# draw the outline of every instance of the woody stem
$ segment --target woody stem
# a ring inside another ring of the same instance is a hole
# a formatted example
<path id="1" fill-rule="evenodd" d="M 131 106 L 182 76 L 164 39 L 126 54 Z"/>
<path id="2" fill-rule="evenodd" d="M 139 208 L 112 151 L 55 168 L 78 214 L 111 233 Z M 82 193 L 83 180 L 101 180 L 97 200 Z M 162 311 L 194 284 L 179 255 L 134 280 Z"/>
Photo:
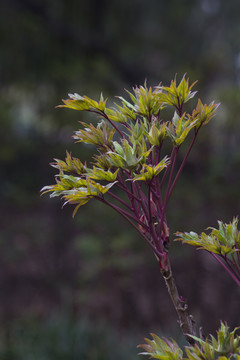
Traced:
<path id="1" fill-rule="evenodd" d="M 177 313 L 179 319 L 179 323 L 185 337 L 189 344 L 194 344 L 194 340 L 188 335 L 195 335 L 195 331 L 194 320 L 192 316 L 188 314 L 188 306 L 185 300 L 180 296 L 173 276 L 172 271 L 170 264 L 169 257 L 167 260 L 167 271 L 165 266 L 165 269 L 161 269 L 161 272 L 165 282 L 168 292 L 170 296 L 175 309 Z"/>

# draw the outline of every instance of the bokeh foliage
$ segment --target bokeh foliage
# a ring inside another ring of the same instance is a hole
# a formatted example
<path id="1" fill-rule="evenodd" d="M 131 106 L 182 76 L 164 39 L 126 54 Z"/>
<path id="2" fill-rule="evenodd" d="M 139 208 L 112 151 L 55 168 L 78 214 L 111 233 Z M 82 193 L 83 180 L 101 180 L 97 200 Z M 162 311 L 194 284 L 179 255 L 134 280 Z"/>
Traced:
<path id="1" fill-rule="evenodd" d="M 0 101 L 1 220 L 0 243 L 0 309 L 2 348 L 7 347 L 15 338 L 11 324 L 22 315 L 27 317 L 33 314 L 38 324 L 51 312 L 58 312 L 66 303 L 77 312 L 77 319 L 86 313 L 98 319 L 104 317 L 116 327 L 150 332 L 155 327 L 169 328 L 175 326 L 175 318 L 168 309 L 166 297 L 159 283 L 154 280 L 159 272 L 152 264 L 151 254 L 128 227 L 116 216 L 99 205 L 100 210 L 91 204 L 72 221 L 70 209 L 59 210 L 59 204 L 40 199 L 39 192 L 42 186 L 52 181 L 53 171 L 46 166 L 54 157 L 61 158 L 66 149 L 82 158 L 91 159 L 91 150 L 80 144 L 72 145 L 71 136 L 77 120 L 88 122 L 90 118 L 54 108 L 68 92 L 86 94 L 95 99 L 102 90 L 106 97 L 113 97 L 125 88 L 129 89 L 146 81 L 153 87 L 160 82 L 167 83 L 177 72 L 180 78 L 186 71 L 191 80 L 198 79 L 198 88 L 206 103 L 213 99 L 222 104 L 217 117 L 199 139 L 171 202 L 169 216 L 173 230 L 186 231 L 202 231 L 210 224 L 216 226 L 218 218 L 228 223 L 239 211 L 240 152 L 239 147 L 239 70 L 239 17 L 240 5 L 238 1 L 211 0 L 129 1 L 92 0 L 88 1 L 45 0 L 40 2 L 33 0 L 9 0 L 2 2 L 0 14 L 0 76 L 1 80 Z M 234 327 L 239 309 L 236 290 L 227 278 L 207 256 L 199 253 L 190 257 L 187 250 L 176 244 L 176 258 L 177 280 L 188 298 L 193 300 L 193 312 L 201 317 L 201 322 L 208 332 L 213 332 L 219 322 L 218 314 Z M 230 309 L 228 318 L 224 318 L 224 309 L 228 305 Z M 189 274 L 188 281 L 184 280 L 184 271 Z M 228 294 L 227 300 L 222 294 L 225 290 Z M 196 280 L 200 286 L 193 290 Z"/>

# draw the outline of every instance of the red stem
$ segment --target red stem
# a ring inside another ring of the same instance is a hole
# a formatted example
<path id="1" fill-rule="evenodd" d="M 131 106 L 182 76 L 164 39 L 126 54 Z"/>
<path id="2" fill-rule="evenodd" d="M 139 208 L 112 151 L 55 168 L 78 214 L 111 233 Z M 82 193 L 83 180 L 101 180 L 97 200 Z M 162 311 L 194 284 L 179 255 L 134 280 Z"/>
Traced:
<path id="1" fill-rule="evenodd" d="M 118 183 L 115 185 L 124 191 L 129 196 L 127 197 L 131 196 L 133 197 L 138 201 L 140 201 L 140 199 L 138 198 L 130 192 L 126 186 L 123 182 L 120 183 L 123 185 L 121 185 Z M 117 178 L 118 180 L 120 179 L 118 178 Z"/>
<path id="2" fill-rule="evenodd" d="M 171 166 L 174 155 L 175 146 L 172 150 L 170 158 L 170 163 L 168 167 L 166 169 L 163 176 L 160 184 L 160 189 L 164 183 L 165 180 L 167 176 Z"/>
<path id="3" fill-rule="evenodd" d="M 156 230 L 153 221 L 152 216 L 153 216 L 152 212 L 151 199 L 151 182 L 148 186 L 148 216 L 149 214 L 148 220 L 148 224 L 150 229 L 151 235 L 151 237 L 153 240 L 160 253 L 162 253 L 163 249 L 161 241 L 159 241 L 159 239 L 156 233 Z"/>
<path id="4" fill-rule="evenodd" d="M 143 192 L 141 188 L 141 187 L 137 181 L 135 183 L 135 187 L 139 198 L 140 204 L 144 213 L 147 219 L 148 217 L 148 209 L 146 203 L 147 205 L 147 198 L 145 194 Z"/>
<path id="5" fill-rule="evenodd" d="M 106 193 L 118 201 L 123 205 L 129 209 L 131 212 L 132 210 L 132 209 L 126 202 L 110 191 L 109 191 Z"/>
<path id="6" fill-rule="evenodd" d="M 240 280 L 240 278 L 237 273 L 235 269 L 234 262 L 232 261 L 225 255 L 226 256 L 222 256 L 224 260 L 228 266 L 230 270 L 234 275 L 235 276 Z"/>
<path id="7" fill-rule="evenodd" d="M 166 191 L 163 205 L 162 210 L 161 217 L 160 230 L 159 228 L 160 234 L 162 230 L 165 217 L 165 213 L 167 204 L 169 199 L 169 195 L 171 183 L 173 175 L 176 159 L 178 151 L 179 148 L 175 148 L 172 150 L 175 150 L 176 151 L 172 152 L 171 158 L 172 156 L 173 158 L 171 165 L 171 169 L 168 182 Z"/>
<path id="8" fill-rule="evenodd" d="M 198 132 L 200 128 L 200 126 L 195 132 L 194 136 L 191 143 L 185 156 L 177 173 L 170 189 L 168 196 L 168 201 L 170 197 L 175 186 L 181 172 L 184 166 L 189 155 L 194 144 L 197 137 Z"/>
<path id="9" fill-rule="evenodd" d="M 212 253 L 211 254 L 221 265 L 228 273 L 233 279 L 237 284 L 239 287 L 240 285 L 240 281 L 238 279 L 230 269 L 222 262 L 216 254 Z"/>
<path id="10" fill-rule="evenodd" d="M 143 228 L 147 231 L 149 231 L 149 229 L 147 225 L 138 219 L 138 218 L 127 211 L 121 208 L 114 204 L 113 204 L 106 200 L 99 197 L 98 199 L 105 203 L 107 205 L 108 205 L 113 208 L 118 212 L 125 216 L 125 217 L 129 217 L 133 219 L 136 222 Z M 133 223 L 131 224 L 134 224 L 136 228 L 138 226 Z"/>
<path id="11" fill-rule="evenodd" d="M 119 127 L 115 125 L 113 121 L 109 119 L 109 118 L 104 111 L 100 111 L 102 112 L 96 112 L 99 114 L 103 116 L 115 129 L 120 135 L 123 138 L 125 138 L 125 136 L 123 132 L 118 128 Z M 96 111 L 91 111 L 94 112 Z"/>
<path id="12" fill-rule="evenodd" d="M 140 227 L 146 228 L 147 230 L 146 232 L 148 232 L 148 228 L 146 225 L 133 216 L 122 209 L 110 203 L 104 199 L 100 197 L 97 197 L 95 198 L 104 203 L 112 208 L 127 220 L 147 242 L 154 252 L 158 257 L 158 258 L 162 255 L 154 245 L 144 233 L 134 222 L 129 219 L 129 215 L 131 217 L 137 222 L 142 226 Z"/>

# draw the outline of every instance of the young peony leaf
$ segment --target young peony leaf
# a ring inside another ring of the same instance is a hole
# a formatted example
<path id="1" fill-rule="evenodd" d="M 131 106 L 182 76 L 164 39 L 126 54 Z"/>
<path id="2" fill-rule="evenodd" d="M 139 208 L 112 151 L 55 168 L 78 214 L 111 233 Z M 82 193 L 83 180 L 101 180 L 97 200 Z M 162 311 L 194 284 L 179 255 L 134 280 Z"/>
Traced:
<path id="1" fill-rule="evenodd" d="M 49 192 L 53 193 L 49 196 L 52 197 L 61 196 L 65 190 L 66 191 L 71 190 L 75 188 L 79 188 L 87 186 L 87 181 L 84 179 L 77 177 L 63 174 L 59 174 L 57 178 L 56 179 L 56 184 L 54 185 L 46 186 L 41 189 L 42 195 Z"/>
<path id="2" fill-rule="evenodd" d="M 138 174 L 131 180 L 136 181 L 146 181 L 146 182 L 151 180 L 159 174 L 162 170 L 168 166 L 170 162 L 168 157 L 166 156 L 164 159 L 155 166 L 143 164 L 140 174 Z"/>
<path id="3" fill-rule="evenodd" d="M 147 137 L 151 145 L 155 146 L 159 146 L 162 142 L 166 136 L 167 132 L 167 122 L 163 123 L 160 123 L 154 122 L 151 127 L 149 133 L 148 135 L 147 133 Z"/>
<path id="4" fill-rule="evenodd" d="M 220 328 L 217 332 L 217 339 L 212 338 L 212 342 L 215 347 L 216 351 L 219 355 L 224 355 L 233 354 L 237 352 L 240 352 L 239 344 L 240 340 L 240 336 L 236 335 L 235 337 L 235 333 L 239 328 L 240 327 L 235 328 L 232 332 L 229 332 L 229 328 L 226 323 L 225 325 L 222 321 L 221 324 Z"/>
<path id="5" fill-rule="evenodd" d="M 82 165 L 84 164 L 77 158 L 72 157 L 71 154 L 66 151 L 66 155 L 65 161 L 64 161 L 57 159 L 53 159 L 56 161 L 53 163 L 51 163 L 51 166 L 58 169 L 61 172 L 66 172 L 75 173 L 79 175 L 86 173 L 86 165 Z"/>
<path id="6" fill-rule="evenodd" d="M 111 168 L 125 168 L 127 166 L 123 156 L 122 156 L 117 153 L 112 151 L 108 151 L 105 156 L 105 157 L 107 161 L 110 165 Z"/>
<path id="7" fill-rule="evenodd" d="M 232 222 L 228 224 L 224 224 L 222 221 L 218 221 L 219 229 L 217 229 L 210 227 L 211 228 L 208 228 L 212 230 L 211 235 L 216 237 L 220 245 L 221 244 L 222 244 L 222 248 L 227 252 L 231 252 L 232 249 L 236 249 L 240 250 L 240 243 L 239 232 L 237 228 L 238 220 L 238 218 L 234 218 Z"/>
<path id="8" fill-rule="evenodd" d="M 237 218 L 234 218 L 232 222 L 228 224 L 223 224 L 223 222 L 219 221 L 219 229 L 212 228 L 208 228 L 212 230 L 208 235 L 204 232 L 199 235 L 193 232 L 188 233 L 186 232 L 184 233 L 178 232 L 175 234 L 179 237 L 175 240 L 181 241 L 190 245 L 198 246 L 200 248 L 219 255 L 225 256 L 229 254 L 234 254 L 240 250 L 240 243 L 239 232 L 237 228 L 238 220 Z"/>
<path id="9" fill-rule="evenodd" d="M 72 176 L 73 175 L 60 174 L 59 177 L 61 184 L 63 184 L 64 185 L 66 189 L 77 188 L 84 186 L 86 186 L 86 179 L 84 179 L 80 177 Z"/>
<path id="10" fill-rule="evenodd" d="M 195 119 L 196 121 L 196 128 L 200 128 L 199 127 L 207 124 L 215 115 L 216 111 L 220 104 L 220 103 L 214 104 L 216 103 L 212 102 L 208 105 L 203 105 L 203 104 L 199 98 L 198 100 L 197 107 L 193 110 L 192 115 L 192 119 Z"/>
<path id="11" fill-rule="evenodd" d="M 101 121 L 96 127 L 92 124 L 87 124 L 83 122 L 79 123 L 85 127 L 86 128 L 82 129 L 81 129 L 76 132 L 75 131 L 74 139 L 76 139 L 78 143 L 79 142 L 83 142 L 88 144 L 92 144 L 101 147 L 110 147 L 112 143 L 113 135 L 114 137 L 115 130 L 108 125 L 106 121 Z"/>
<path id="12" fill-rule="evenodd" d="M 106 155 L 107 159 L 111 166 L 113 167 L 126 169 L 131 170 L 135 169 L 138 165 L 140 163 L 146 159 L 149 155 L 151 151 L 151 149 L 147 150 L 144 141 L 141 145 L 139 143 L 137 147 L 135 142 L 132 146 L 131 146 L 127 139 L 123 139 L 121 143 L 121 144 L 117 142 L 113 142 L 115 152 L 111 150 L 106 153 Z"/>
<path id="13" fill-rule="evenodd" d="M 56 107 L 64 107 L 76 110 L 85 111 L 83 110 L 90 111 L 96 111 L 101 113 L 105 110 L 107 99 L 105 101 L 101 93 L 99 104 L 97 101 L 93 100 L 86 96 L 81 96 L 75 93 L 76 94 L 68 94 L 70 99 L 62 100 L 64 104 L 65 105 L 60 105 Z"/>
<path id="14" fill-rule="evenodd" d="M 174 340 L 169 340 L 165 338 L 160 338 L 156 335 L 155 334 L 151 334 L 153 340 L 146 339 L 144 340 L 148 343 L 137 346 L 143 348 L 146 352 L 142 352 L 138 355 L 147 355 L 154 359 L 165 360 L 179 360 L 183 358 L 183 353 L 182 351 Z"/>
<path id="15" fill-rule="evenodd" d="M 105 112 L 109 119 L 115 122 L 124 123 L 126 123 L 128 119 L 126 115 L 122 111 L 115 109 L 106 109 Z"/>
<path id="16" fill-rule="evenodd" d="M 122 157 L 124 157 L 124 150 L 122 146 L 116 141 L 113 142 L 113 143 L 115 150 L 115 152 L 121 156 Z"/>
<path id="17" fill-rule="evenodd" d="M 87 184 L 88 195 L 98 196 L 102 194 L 102 195 L 106 193 L 110 188 L 116 184 L 116 180 L 115 182 L 112 182 L 106 185 L 101 185 L 101 184 L 94 181 L 90 179 L 88 179 Z"/>
<path id="18" fill-rule="evenodd" d="M 104 100 L 103 95 L 101 92 L 100 99 L 98 105 L 98 110 L 102 111 L 103 113 L 106 107 L 106 105 L 107 99 Z"/>
<path id="19" fill-rule="evenodd" d="M 221 321 L 221 325 L 217 332 L 217 338 L 215 338 L 211 335 L 205 340 L 199 338 L 195 336 L 190 336 L 200 344 L 185 348 L 188 359 L 200 359 L 198 360 L 205 359 L 209 360 L 222 359 L 230 359 L 237 358 L 240 354 L 240 348 L 239 346 L 240 338 L 238 335 L 234 335 L 239 328 L 235 328 L 232 332 L 229 332 L 229 327 Z"/>
<path id="20" fill-rule="evenodd" d="M 146 119 L 140 120 L 142 119 L 138 119 L 135 123 L 131 123 L 129 126 L 128 131 L 130 135 L 129 136 L 129 142 L 136 145 L 144 142 L 145 140 L 144 134 L 145 136 L 148 132 L 148 125 Z"/>
<path id="21" fill-rule="evenodd" d="M 202 342 L 200 347 L 196 344 L 193 346 L 185 347 L 185 351 L 187 356 L 188 357 L 183 359 L 185 360 L 209 360 L 215 360 L 219 359 L 215 357 L 215 352 L 213 348 L 210 344 L 206 342 Z M 196 340 L 199 338 L 193 337 Z"/>
<path id="22" fill-rule="evenodd" d="M 115 104 L 118 110 L 117 111 L 121 113 L 123 118 L 127 118 L 126 119 L 127 122 L 130 118 L 131 121 L 136 121 L 137 115 L 137 114 L 133 109 L 131 104 L 129 103 L 131 106 L 132 107 L 128 107 L 126 104 L 126 102 L 122 101 L 122 106 Z"/>
<path id="23" fill-rule="evenodd" d="M 132 147 L 126 139 L 124 139 L 123 143 L 124 157 L 128 167 L 134 167 L 138 164 L 138 160 L 137 157 L 135 144 Z"/>
<path id="24" fill-rule="evenodd" d="M 197 92 L 198 91 L 192 92 L 190 91 L 197 82 L 196 80 L 190 87 L 189 84 L 189 79 L 186 80 L 184 75 L 178 87 L 177 88 L 178 95 L 180 99 L 180 104 L 184 104 L 185 103 L 194 97 Z"/>
<path id="25" fill-rule="evenodd" d="M 105 153 L 101 153 L 98 155 L 94 155 L 93 157 L 94 163 L 93 163 L 95 166 L 104 170 L 110 170 L 113 166 L 111 162 L 108 157 L 107 157 Z"/>
<path id="26" fill-rule="evenodd" d="M 93 169 L 89 169 L 88 172 L 89 179 L 90 178 L 94 180 L 102 180 L 111 182 L 115 181 L 119 170 L 118 168 L 113 174 L 111 171 L 106 171 L 100 168 L 93 166 Z"/>
<path id="27" fill-rule="evenodd" d="M 162 110 L 165 106 L 161 100 L 159 96 L 159 92 L 158 89 L 152 90 L 151 86 L 148 88 L 145 81 L 144 86 L 140 86 L 133 89 L 134 91 L 135 96 L 136 100 L 135 105 L 135 109 L 139 115 L 140 115 L 146 118 L 151 121 L 153 117 L 157 117 L 159 114 L 160 110 Z"/>
<path id="28" fill-rule="evenodd" d="M 188 134 L 196 125 L 196 120 L 193 121 L 191 117 L 186 116 L 185 112 L 181 117 L 175 112 L 171 122 L 166 128 L 167 133 L 173 142 L 174 146 L 179 147 L 183 142 L 186 138 Z"/>
<path id="29" fill-rule="evenodd" d="M 122 97 L 118 97 L 122 102 L 122 106 L 117 106 L 120 112 L 124 114 L 128 118 L 133 119 L 131 120 L 136 120 L 137 116 L 151 120 L 152 116 L 158 116 L 160 111 L 165 105 L 161 101 L 159 96 L 159 92 L 158 88 L 153 91 L 151 87 L 148 88 L 145 82 L 145 85 L 134 88 L 133 89 L 134 94 L 128 91 L 127 92 L 131 99 L 132 103 L 131 103 Z"/>
<path id="30" fill-rule="evenodd" d="M 96 182 L 90 178 L 84 179 L 77 177 L 67 175 L 63 174 L 60 174 L 57 179 L 57 183 L 54 185 L 46 186 L 41 190 L 43 194 L 51 192 L 50 198 L 51 197 L 61 196 L 65 201 L 64 205 L 68 203 L 71 204 L 77 204 L 78 208 L 83 205 L 87 203 L 91 198 L 104 195 L 113 185 L 115 185 L 116 181 L 110 183 L 106 185 L 102 185 Z M 78 211 L 76 210 L 74 214 Z"/>
<path id="31" fill-rule="evenodd" d="M 122 101 L 122 102 L 124 106 L 126 106 L 132 110 L 135 111 L 135 106 L 128 102 L 127 100 L 120 96 L 117 97 Z"/>
<path id="32" fill-rule="evenodd" d="M 197 92 L 191 92 L 192 87 L 197 83 L 195 82 L 189 86 L 189 79 L 186 80 L 184 75 L 181 81 L 177 87 L 176 76 L 175 79 L 171 81 L 171 83 L 169 87 L 159 87 L 160 92 L 159 96 L 163 102 L 167 104 L 175 107 L 179 110 L 181 110 L 182 106 L 187 102 L 194 97 Z"/>

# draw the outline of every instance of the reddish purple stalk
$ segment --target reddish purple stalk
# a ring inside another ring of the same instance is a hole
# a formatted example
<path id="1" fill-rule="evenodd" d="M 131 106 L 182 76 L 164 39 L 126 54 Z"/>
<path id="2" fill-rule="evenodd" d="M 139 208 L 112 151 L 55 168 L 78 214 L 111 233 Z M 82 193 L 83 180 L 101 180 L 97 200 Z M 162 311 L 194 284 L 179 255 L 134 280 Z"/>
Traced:
<path id="1" fill-rule="evenodd" d="M 233 269 L 226 260 L 227 259 L 223 259 L 226 261 L 227 265 L 216 255 L 217 254 L 212 253 L 211 254 L 221 265 L 228 273 L 236 283 L 239 287 L 240 285 L 240 280 Z"/>

